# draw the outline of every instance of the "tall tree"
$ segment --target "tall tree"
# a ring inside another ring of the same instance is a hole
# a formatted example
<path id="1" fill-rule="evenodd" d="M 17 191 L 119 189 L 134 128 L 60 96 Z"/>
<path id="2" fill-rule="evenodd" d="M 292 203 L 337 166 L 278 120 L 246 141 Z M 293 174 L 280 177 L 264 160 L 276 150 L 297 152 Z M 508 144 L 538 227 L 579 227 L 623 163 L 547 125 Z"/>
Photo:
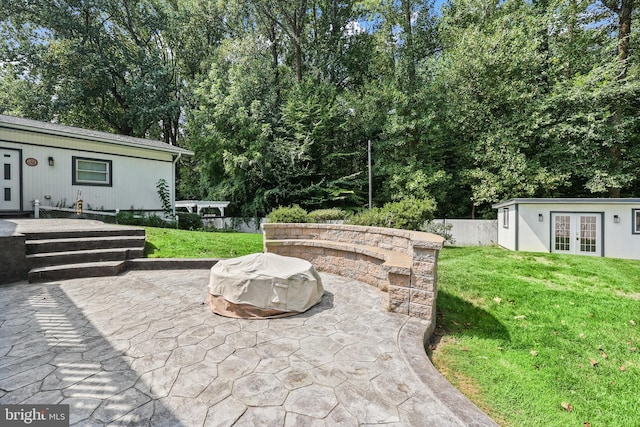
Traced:
<path id="1" fill-rule="evenodd" d="M 180 113 L 180 79 L 173 51 L 166 38 L 167 18 L 163 3 L 151 0 L 132 2 L 126 0 L 34 1 L 6 0 L 4 47 L 11 61 L 19 64 L 29 75 L 34 77 L 33 84 L 45 90 L 47 96 L 39 101 L 48 105 L 49 118 L 65 123 L 113 131 L 126 135 L 160 137 L 169 143 L 176 143 Z"/>
<path id="2" fill-rule="evenodd" d="M 618 22 L 617 25 L 618 36 L 617 51 L 617 61 L 619 65 L 617 80 L 620 84 L 625 84 L 626 79 L 629 66 L 628 62 L 631 33 L 632 16 L 635 0 L 603 0 L 604 5 L 616 14 Z M 612 144 L 610 149 L 611 157 L 615 165 L 620 168 L 623 156 L 622 151 L 622 146 L 627 142 L 619 140 Z M 617 123 L 622 120 L 624 105 L 624 100 L 620 99 L 613 116 L 611 120 Z M 621 193 L 621 186 L 614 182 L 609 188 L 609 193 L 611 197 L 620 197 Z"/>

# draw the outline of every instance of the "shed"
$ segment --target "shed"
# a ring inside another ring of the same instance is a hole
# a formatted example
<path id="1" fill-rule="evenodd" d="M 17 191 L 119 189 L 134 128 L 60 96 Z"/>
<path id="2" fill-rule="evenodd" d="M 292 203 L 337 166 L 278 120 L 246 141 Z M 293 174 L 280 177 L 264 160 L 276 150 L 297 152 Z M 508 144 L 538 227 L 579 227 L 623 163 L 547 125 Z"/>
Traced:
<path id="1" fill-rule="evenodd" d="M 33 212 L 36 199 L 44 206 L 73 207 L 80 192 L 86 210 L 114 211 L 118 209 L 148 212 L 161 212 L 163 208 L 156 186 L 161 179 L 166 182 L 171 193 L 171 203 L 175 202 L 175 164 L 181 155 L 194 155 L 191 151 L 159 141 L 132 137 L 8 116 L 0 114 L 0 157 L 2 161 L 0 199 L 0 213 Z"/>
<path id="2" fill-rule="evenodd" d="M 547 252 L 633 259 L 640 259 L 640 198 L 517 198 L 494 204 L 493 208 L 498 210 L 498 244 L 506 249 L 537 252 Z"/>

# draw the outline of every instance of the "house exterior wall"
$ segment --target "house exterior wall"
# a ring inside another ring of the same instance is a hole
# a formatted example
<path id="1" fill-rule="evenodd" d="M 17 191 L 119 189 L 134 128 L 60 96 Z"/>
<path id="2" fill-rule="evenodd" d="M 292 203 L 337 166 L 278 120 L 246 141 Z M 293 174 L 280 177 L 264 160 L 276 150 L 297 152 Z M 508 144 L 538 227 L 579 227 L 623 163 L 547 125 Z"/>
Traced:
<path id="1" fill-rule="evenodd" d="M 517 241 L 517 250 L 536 252 L 551 252 L 552 224 L 552 213 L 596 213 L 602 218 L 601 231 L 603 256 L 609 257 L 631 259 L 640 259 L 640 234 L 634 233 L 633 211 L 640 209 L 640 201 L 637 203 L 622 199 L 619 203 L 612 199 L 603 199 L 599 203 L 597 198 L 589 201 L 564 203 L 560 201 L 556 202 L 551 201 L 544 203 L 517 202 L 507 205 L 512 211 L 517 204 L 518 220 Z M 507 207 L 506 203 L 498 206 L 498 244 L 509 249 L 514 249 L 512 242 L 512 235 L 501 230 L 501 216 L 503 207 Z M 619 223 L 614 221 L 615 214 L 619 219 Z M 542 221 L 539 221 L 539 214 L 542 214 Z"/>
<path id="2" fill-rule="evenodd" d="M 550 252 L 550 226 L 551 220 L 549 211 L 546 206 L 518 204 L 519 226 L 518 234 L 519 238 L 518 250 L 538 252 Z M 539 222 L 539 214 L 543 213 L 543 221 Z"/>
<path id="3" fill-rule="evenodd" d="M 122 210 L 135 209 L 161 211 L 162 205 L 156 189 L 156 184 L 159 179 L 164 179 L 170 188 L 174 188 L 173 153 L 140 148 L 45 134 L 46 133 L 0 129 L 0 147 L 21 150 L 22 154 L 21 177 L 22 201 L 22 210 L 27 211 L 33 210 L 33 204 L 36 199 L 44 206 L 72 207 L 80 189 L 85 209 L 108 210 Z M 111 161 L 111 186 L 81 185 L 73 185 L 73 156 Z M 24 163 L 27 158 L 35 158 L 38 162 L 37 166 L 29 166 Z M 48 157 L 54 158 L 54 166 L 49 166 Z"/>

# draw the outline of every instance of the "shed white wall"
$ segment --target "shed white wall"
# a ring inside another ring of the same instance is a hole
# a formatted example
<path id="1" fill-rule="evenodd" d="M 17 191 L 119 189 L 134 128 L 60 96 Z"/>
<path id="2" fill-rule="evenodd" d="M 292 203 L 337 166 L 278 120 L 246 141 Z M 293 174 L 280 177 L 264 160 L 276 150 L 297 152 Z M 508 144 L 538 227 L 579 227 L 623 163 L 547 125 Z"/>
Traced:
<path id="1" fill-rule="evenodd" d="M 517 250 L 516 243 L 516 238 L 517 234 L 516 227 L 516 205 L 512 204 L 503 208 L 499 208 L 498 211 L 497 231 L 498 245 L 511 250 Z M 505 227 L 505 208 L 508 208 L 508 226 Z"/>
<path id="2" fill-rule="evenodd" d="M 528 205 L 518 204 L 518 249 L 523 251 L 544 252 L 550 252 L 550 224 L 551 218 L 546 205 Z M 543 221 L 539 222 L 539 214 L 543 213 Z"/>
<path id="3" fill-rule="evenodd" d="M 32 210 L 34 200 L 39 200 L 42 205 L 49 206 L 64 205 L 68 207 L 74 204 L 80 189 L 85 209 L 112 210 L 118 209 L 125 210 L 131 209 L 162 210 L 162 205 L 156 190 L 156 184 L 161 177 L 173 189 L 173 166 L 171 153 L 152 153 L 156 157 L 164 157 L 163 160 L 128 156 L 127 147 L 121 147 L 122 156 L 115 154 L 9 142 L 1 141 L 3 147 L 22 150 L 22 180 L 23 210 Z M 72 160 L 74 156 L 104 160 L 110 160 L 112 164 L 112 186 L 72 185 Z M 25 165 L 26 158 L 35 158 L 39 163 L 33 167 Z M 54 158 L 54 166 L 49 166 L 48 157 Z"/>
<path id="4" fill-rule="evenodd" d="M 640 204 L 618 204 L 610 203 L 600 204 L 596 203 L 580 204 L 551 203 L 547 204 L 531 204 L 519 203 L 519 250 L 528 251 L 551 252 L 551 212 L 603 213 L 604 256 L 608 257 L 632 259 L 640 259 L 640 234 L 632 234 L 632 209 L 640 209 Z M 619 215 L 620 223 L 614 223 L 614 215 Z M 538 221 L 538 213 L 543 213 L 543 222 Z"/>

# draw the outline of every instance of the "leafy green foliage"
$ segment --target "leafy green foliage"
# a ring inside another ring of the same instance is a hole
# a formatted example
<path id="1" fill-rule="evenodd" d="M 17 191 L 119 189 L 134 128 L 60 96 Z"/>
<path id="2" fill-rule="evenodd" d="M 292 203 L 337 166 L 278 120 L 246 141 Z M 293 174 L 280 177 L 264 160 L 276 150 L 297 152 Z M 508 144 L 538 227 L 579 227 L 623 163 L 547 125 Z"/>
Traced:
<path id="1" fill-rule="evenodd" d="M 348 213 L 342 209 L 336 208 L 332 208 L 328 209 L 321 209 L 312 211 L 308 213 L 308 222 L 316 222 L 335 221 L 344 220 L 348 217 Z"/>
<path id="2" fill-rule="evenodd" d="M 185 230 L 199 230 L 203 228 L 202 218 L 199 214 L 195 213 L 177 212 L 178 220 L 178 228 Z"/>
<path id="3" fill-rule="evenodd" d="M 433 214 L 436 208 L 435 202 L 431 199 L 420 199 L 408 198 L 397 202 L 391 202 L 386 204 L 381 208 L 375 207 L 369 210 L 363 211 L 355 215 L 348 220 L 348 223 L 355 225 L 385 227 L 414 230 L 420 230 L 426 222 L 433 219 Z"/>
<path id="4" fill-rule="evenodd" d="M 147 226 L 154 227 L 170 227 L 174 226 L 174 224 L 157 215 L 138 215 L 131 211 L 121 211 L 116 214 L 116 218 L 115 220 L 118 224 L 129 225 Z"/>
<path id="5" fill-rule="evenodd" d="M 169 187 L 165 179 L 159 179 L 156 184 L 156 188 L 157 192 L 162 204 L 163 210 L 165 215 L 169 215 L 173 212 Z"/>
<path id="6" fill-rule="evenodd" d="M 298 205 L 294 205 L 290 207 L 279 207 L 271 211 L 268 216 L 268 222 L 273 223 L 304 223 L 309 222 L 309 217 L 307 211 L 302 208 Z"/>
<path id="7" fill-rule="evenodd" d="M 455 244 L 455 239 L 452 232 L 453 224 L 445 224 L 437 222 L 429 222 L 421 229 L 426 232 L 435 234 L 440 236 L 444 238 L 446 243 Z"/>
<path id="8" fill-rule="evenodd" d="M 70 2 L 25 2 L 17 0 L 8 0 L 2 4 L 6 15 L 1 26 L 3 59 L 13 65 L 3 70 L 8 82 L 13 81 L 13 94 L 23 98 L 11 101 L 17 105 L 8 109 L 35 118 L 61 121 L 70 124 L 135 136 L 149 136 L 175 143 L 177 136 L 177 122 L 180 112 L 179 96 L 180 86 L 172 51 L 163 35 L 170 27 L 168 10 L 156 1 L 147 0 L 138 2 L 134 5 L 117 0 Z M 36 107 L 33 111 L 23 108 L 29 105 Z M 21 90 L 25 86 L 32 91 Z"/>
<path id="9" fill-rule="evenodd" d="M 308 210 L 334 207 L 362 209 L 368 200 L 368 140 L 372 144 L 373 205 L 411 198 L 434 198 L 438 217 L 493 217 L 493 202 L 515 197 L 640 196 L 637 171 L 640 165 L 640 59 L 635 21 L 638 14 L 638 2 L 596 2 L 451 0 L 436 11 L 433 1 L 268 1 L 142 0 L 134 4 L 120 0 L 40 1 L 6 0 L 0 20 L 0 112 L 137 136 L 157 138 L 192 149 L 196 156 L 181 158 L 177 173 L 179 199 L 233 200 L 229 215 L 259 218 L 277 207 L 298 204 Z"/>

